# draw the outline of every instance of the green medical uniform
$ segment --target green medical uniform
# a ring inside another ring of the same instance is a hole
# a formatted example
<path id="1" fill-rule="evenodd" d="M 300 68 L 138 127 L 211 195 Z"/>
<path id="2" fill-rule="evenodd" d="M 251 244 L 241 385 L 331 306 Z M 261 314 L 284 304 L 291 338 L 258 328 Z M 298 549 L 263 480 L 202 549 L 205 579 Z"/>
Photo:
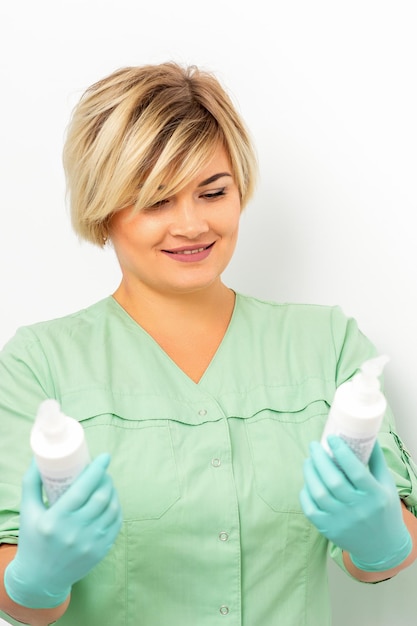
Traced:
<path id="1" fill-rule="evenodd" d="M 106 450 L 112 457 L 110 470 L 119 494 L 124 516 L 123 528 L 108 556 L 83 580 L 74 585 L 70 606 L 58 625 L 119 626 L 323 626 L 331 623 L 326 566 L 328 543 L 304 516 L 299 505 L 303 461 L 308 455 L 308 442 L 319 440 L 336 387 L 354 374 L 363 361 L 376 354 L 374 347 L 338 307 L 268 303 L 238 294 L 232 319 L 221 344 L 199 383 L 194 383 L 111 297 L 73 315 L 20 329 L 0 354 L 0 542 L 17 543 L 21 478 L 30 461 L 29 434 L 40 401 L 56 397 L 65 413 L 82 422 L 92 457 Z M 403 499 L 415 514 L 417 503 L 417 481 L 412 462 L 394 430 L 392 415 L 388 412 L 379 438 Z M 330 545 L 332 556 L 340 563 L 340 549 Z"/>

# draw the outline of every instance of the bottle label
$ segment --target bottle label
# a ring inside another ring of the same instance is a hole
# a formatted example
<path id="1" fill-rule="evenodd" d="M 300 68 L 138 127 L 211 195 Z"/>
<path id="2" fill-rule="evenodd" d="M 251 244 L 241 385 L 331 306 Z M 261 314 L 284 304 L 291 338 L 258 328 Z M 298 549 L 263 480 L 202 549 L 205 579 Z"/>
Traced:
<path id="1" fill-rule="evenodd" d="M 49 506 L 52 506 L 65 492 L 84 468 L 84 465 L 80 465 L 78 468 L 74 468 L 71 474 L 67 474 L 64 476 L 54 476 L 50 474 L 41 473 L 42 481 L 44 490 Z"/>
<path id="2" fill-rule="evenodd" d="M 340 438 L 344 440 L 351 449 L 359 459 L 361 461 L 365 464 L 367 464 L 373 448 L 375 440 L 374 436 L 363 438 L 358 438 L 350 437 L 344 434 L 339 434 Z"/>

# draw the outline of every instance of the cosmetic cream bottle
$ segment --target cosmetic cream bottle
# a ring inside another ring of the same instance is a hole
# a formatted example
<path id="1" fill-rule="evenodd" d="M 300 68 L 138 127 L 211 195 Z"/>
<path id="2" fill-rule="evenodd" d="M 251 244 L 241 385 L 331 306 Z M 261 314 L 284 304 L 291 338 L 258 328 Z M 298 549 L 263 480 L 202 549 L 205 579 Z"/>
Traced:
<path id="1" fill-rule="evenodd" d="M 323 433 L 321 442 L 325 449 L 331 454 L 327 441 L 328 435 L 337 435 L 344 440 L 363 463 L 367 464 L 386 410 L 387 402 L 380 388 L 379 378 L 389 358 L 383 355 L 364 362 L 359 371 L 353 378 L 339 386 L 336 390 L 333 401 Z"/>
<path id="2" fill-rule="evenodd" d="M 63 414 L 57 401 L 49 399 L 42 402 L 39 407 L 35 422 L 32 428 L 30 442 L 41 476 L 46 497 L 50 506 L 61 496 L 90 461 L 90 457 L 85 439 L 84 431 L 80 423 L 76 420 Z"/>

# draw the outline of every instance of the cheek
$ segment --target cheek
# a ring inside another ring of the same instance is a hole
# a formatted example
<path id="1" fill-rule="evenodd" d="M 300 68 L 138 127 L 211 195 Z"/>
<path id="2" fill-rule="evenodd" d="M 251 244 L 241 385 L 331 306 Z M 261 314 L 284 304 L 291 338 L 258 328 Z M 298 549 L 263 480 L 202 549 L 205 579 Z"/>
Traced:
<path id="1" fill-rule="evenodd" d="M 239 210 L 234 209 L 234 211 L 230 216 L 230 218 L 227 223 L 227 230 L 230 234 L 232 237 L 236 238 L 238 234 L 240 223 L 240 218 L 241 212 L 239 206 Z"/>
<path id="2" fill-rule="evenodd" d="M 157 230 L 156 226 L 143 219 L 143 216 L 137 215 L 133 217 L 126 216 L 126 217 L 114 221 L 110 231 L 111 238 L 115 248 L 125 249 L 141 247 L 153 239 L 155 235 L 153 231 Z"/>
<path id="3" fill-rule="evenodd" d="M 222 235 L 225 245 L 225 252 L 230 259 L 233 254 L 237 243 L 240 222 L 239 219 L 230 219 L 225 223 Z"/>
<path id="4" fill-rule="evenodd" d="M 221 207 L 219 207 L 219 213 L 215 216 L 218 220 L 218 227 L 226 234 L 231 235 L 238 232 L 241 215 L 241 204 L 239 199 L 237 196 L 232 198 Z"/>
<path id="5" fill-rule="evenodd" d="M 129 260 L 140 254 L 143 244 L 142 238 L 138 234 L 136 225 L 131 222 L 119 223 L 116 228 L 114 228 L 110 235 L 113 247 L 120 264 L 123 265 L 129 264 Z"/>

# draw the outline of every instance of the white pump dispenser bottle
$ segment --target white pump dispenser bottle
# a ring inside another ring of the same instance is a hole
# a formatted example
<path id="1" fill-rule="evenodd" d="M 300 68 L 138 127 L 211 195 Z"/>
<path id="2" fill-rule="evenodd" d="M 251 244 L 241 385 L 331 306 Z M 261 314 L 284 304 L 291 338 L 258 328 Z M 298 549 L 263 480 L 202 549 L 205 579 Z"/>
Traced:
<path id="1" fill-rule="evenodd" d="M 389 360 L 388 356 L 383 355 L 364 362 L 359 371 L 352 379 L 339 386 L 336 390 L 325 428 L 323 433 L 321 443 L 331 455 L 327 440 L 328 435 L 336 435 L 344 439 L 349 446 L 363 463 L 367 464 L 386 410 L 387 402 L 380 388 L 379 377 L 382 373 L 385 365 Z"/>
<path id="2" fill-rule="evenodd" d="M 34 425 L 31 432 L 30 443 L 41 475 L 44 488 L 49 504 L 52 505 L 66 490 L 77 476 L 90 461 L 90 458 L 82 426 L 78 421 L 61 413 L 59 402 L 53 399 L 47 399 L 40 404 Z"/>

